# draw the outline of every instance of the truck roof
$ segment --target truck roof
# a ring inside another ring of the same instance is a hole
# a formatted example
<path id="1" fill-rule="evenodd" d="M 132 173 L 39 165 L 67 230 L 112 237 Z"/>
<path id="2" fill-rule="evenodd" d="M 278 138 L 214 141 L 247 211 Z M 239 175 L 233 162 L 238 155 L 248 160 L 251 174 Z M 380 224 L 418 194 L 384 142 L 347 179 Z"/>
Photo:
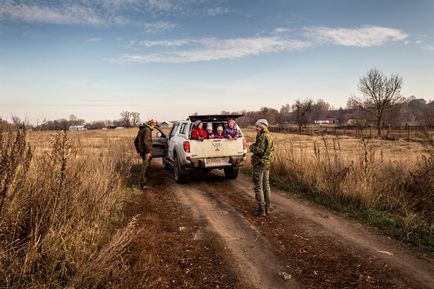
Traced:
<path id="1" fill-rule="evenodd" d="M 197 120 L 199 120 L 203 122 L 214 121 L 226 121 L 230 119 L 235 119 L 240 117 L 244 115 L 242 114 L 229 114 L 227 115 L 193 115 L 188 117 L 189 120 L 193 122 Z"/>

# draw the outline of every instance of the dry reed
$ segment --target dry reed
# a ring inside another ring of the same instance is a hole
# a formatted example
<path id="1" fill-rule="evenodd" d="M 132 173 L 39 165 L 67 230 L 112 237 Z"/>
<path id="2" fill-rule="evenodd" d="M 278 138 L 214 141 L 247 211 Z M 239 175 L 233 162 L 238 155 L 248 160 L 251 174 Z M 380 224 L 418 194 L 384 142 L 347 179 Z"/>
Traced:
<path id="1" fill-rule="evenodd" d="M 25 131 L 11 131 L 0 127 L 0 287 L 15 288 L 54 288 L 73 287 L 77 288 L 98 287 L 105 282 L 115 268 L 124 266 L 121 256 L 127 249 L 134 236 L 135 220 L 131 221 L 128 227 L 111 237 L 112 233 L 118 223 L 122 221 L 121 202 L 125 193 L 122 182 L 131 165 L 130 160 L 125 156 L 124 143 L 112 141 L 90 152 L 79 147 L 80 138 L 69 139 L 67 132 L 52 134 L 33 133 L 27 137 Z M 34 147 L 30 147 L 27 139 L 33 140 Z"/>

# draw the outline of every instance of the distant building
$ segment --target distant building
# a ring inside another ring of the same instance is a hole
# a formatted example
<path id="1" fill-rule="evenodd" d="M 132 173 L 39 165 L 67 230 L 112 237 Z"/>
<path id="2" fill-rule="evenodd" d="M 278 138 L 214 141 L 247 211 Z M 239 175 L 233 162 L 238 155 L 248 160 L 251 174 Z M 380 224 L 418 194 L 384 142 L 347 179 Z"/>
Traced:
<path id="1" fill-rule="evenodd" d="M 88 129 L 84 126 L 86 125 L 73 125 L 69 127 L 69 130 L 72 131 L 77 131 L 86 130 Z"/>
<path id="2" fill-rule="evenodd" d="M 315 120 L 314 123 L 317 124 L 336 124 L 338 123 L 337 119 L 331 118 L 327 118 L 329 119 L 323 119 Z"/>
<path id="3" fill-rule="evenodd" d="M 366 126 L 367 122 L 367 120 L 363 119 L 348 119 L 346 123 L 347 125 L 358 126 Z"/>

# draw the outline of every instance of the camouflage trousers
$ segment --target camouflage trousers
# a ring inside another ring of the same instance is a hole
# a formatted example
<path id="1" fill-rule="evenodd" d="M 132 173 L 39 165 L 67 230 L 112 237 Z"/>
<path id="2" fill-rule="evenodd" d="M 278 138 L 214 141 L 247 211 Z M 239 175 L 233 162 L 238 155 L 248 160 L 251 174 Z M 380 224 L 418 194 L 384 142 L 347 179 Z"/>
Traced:
<path id="1" fill-rule="evenodd" d="M 270 189 L 269 178 L 270 166 L 253 166 L 253 181 L 255 194 L 255 198 L 257 202 L 260 209 L 264 209 L 270 207 Z"/>
<path id="2" fill-rule="evenodd" d="M 143 160 L 140 175 L 139 180 L 140 186 L 142 186 L 146 185 L 149 179 L 150 172 L 151 160 L 146 160 L 143 156 L 142 159 Z"/>

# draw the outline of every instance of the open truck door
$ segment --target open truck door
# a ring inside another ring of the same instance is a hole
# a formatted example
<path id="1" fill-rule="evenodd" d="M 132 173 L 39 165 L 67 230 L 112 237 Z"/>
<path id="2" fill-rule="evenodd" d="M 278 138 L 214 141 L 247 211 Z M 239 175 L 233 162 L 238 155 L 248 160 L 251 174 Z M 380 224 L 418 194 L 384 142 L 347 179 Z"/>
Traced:
<path id="1" fill-rule="evenodd" d="M 166 135 L 157 127 L 155 127 L 153 133 L 152 150 L 151 154 L 153 158 L 160 157 L 165 157 L 167 156 L 168 148 L 168 139 Z"/>

